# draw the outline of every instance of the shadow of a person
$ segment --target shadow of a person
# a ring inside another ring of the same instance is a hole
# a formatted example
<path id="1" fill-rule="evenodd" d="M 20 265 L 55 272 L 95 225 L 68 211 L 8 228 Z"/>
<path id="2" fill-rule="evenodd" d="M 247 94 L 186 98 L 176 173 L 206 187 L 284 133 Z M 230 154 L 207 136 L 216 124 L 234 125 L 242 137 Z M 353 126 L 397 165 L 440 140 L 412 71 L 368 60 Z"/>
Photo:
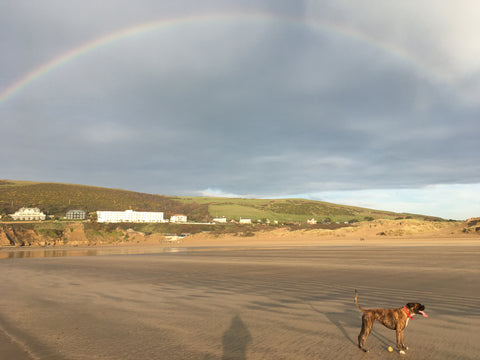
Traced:
<path id="1" fill-rule="evenodd" d="M 222 339 L 223 351 L 222 360 L 246 360 L 246 353 L 248 344 L 252 341 L 251 334 L 246 326 L 238 315 L 237 315 L 232 318 L 230 326 L 224 333 Z"/>

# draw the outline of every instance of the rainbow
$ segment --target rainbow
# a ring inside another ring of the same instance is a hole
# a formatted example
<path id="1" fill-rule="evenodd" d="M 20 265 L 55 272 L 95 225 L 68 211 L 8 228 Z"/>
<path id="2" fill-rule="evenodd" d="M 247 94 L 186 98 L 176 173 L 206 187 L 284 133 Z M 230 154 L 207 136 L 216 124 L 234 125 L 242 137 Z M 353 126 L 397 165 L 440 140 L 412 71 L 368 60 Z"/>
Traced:
<path id="1" fill-rule="evenodd" d="M 210 22 L 221 20 L 275 21 L 293 24 L 319 30 L 332 32 L 367 43 L 417 66 L 420 65 L 409 54 L 402 49 L 390 44 L 377 40 L 346 27 L 342 27 L 332 23 L 314 21 L 310 20 L 280 17 L 277 15 L 266 14 L 262 13 L 234 14 L 219 13 L 202 15 L 186 16 L 149 22 L 127 27 L 91 40 L 65 52 L 25 74 L 9 85 L 0 92 L 0 105 L 20 92 L 34 82 L 50 73 L 65 64 L 74 60 L 83 55 L 93 52 L 98 49 L 119 41 L 146 33 L 162 29 L 181 26 L 187 24 Z"/>

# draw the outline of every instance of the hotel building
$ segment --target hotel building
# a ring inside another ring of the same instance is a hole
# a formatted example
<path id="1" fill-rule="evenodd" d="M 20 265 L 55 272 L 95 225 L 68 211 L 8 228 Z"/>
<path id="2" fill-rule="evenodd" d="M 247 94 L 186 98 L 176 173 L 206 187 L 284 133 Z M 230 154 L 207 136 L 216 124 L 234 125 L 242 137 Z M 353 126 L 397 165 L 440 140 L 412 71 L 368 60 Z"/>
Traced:
<path id="1" fill-rule="evenodd" d="M 100 223 L 118 223 L 122 222 L 143 223 L 161 223 L 165 222 L 163 212 L 139 212 L 131 210 L 124 211 L 97 211 L 97 221 Z"/>
<path id="2" fill-rule="evenodd" d="M 35 221 L 44 220 L 46 219 L 46 215 L 42 212 L 41 212 L 39 208 L 27 208 L 23 207 L 17 211 L 13 214 L 10 214 L 13 220 L 30 221 Z"/>

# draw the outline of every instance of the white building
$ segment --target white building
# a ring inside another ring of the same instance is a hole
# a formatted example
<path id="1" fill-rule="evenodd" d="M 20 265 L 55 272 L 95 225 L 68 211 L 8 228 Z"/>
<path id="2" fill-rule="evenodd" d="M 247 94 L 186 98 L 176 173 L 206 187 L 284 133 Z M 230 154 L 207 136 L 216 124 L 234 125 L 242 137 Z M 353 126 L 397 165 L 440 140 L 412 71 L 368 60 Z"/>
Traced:
<path id="1" fill-rule="evenodd" d="M 82 220 L 86 219 L 87 215 L 85 211 L 83 210 L 68 210 L 66 214 L 66 219 L 77 219 Z"/>
<path id="2" fill-rule="evenodd" d="M 217 217 L 213 219 L 213 222 L 220 223 L 226 223 L 227 221 L 226 217 Z"/>
<path id="3" fill-rule="evenodd" d="M 45 220 L 46 216 L 45 214 L 41 212 L 39 208 L 28 208 L 23 207 L 16 211 L 14 214 L 10 214 L 13 220 L 33 221 L 44 220 Z"/>
<path id="4" fill-rule="evenodd" d="M 252 220 L 248 218 L 240 218 L 239 223 L 244 224 L 251 224 L 252 222 Z"/>
<path id="5" fill-rule="evenodd" d="M 177 214 L 170 217 L 170 222 L 175 223 L 183 223 L 187 222 L 187 217 L 188 216 L 184 215 Z"/>
<path id="6" fill-rule="evenodd" d="M 139 212 L 131 210 L 124 211 L 97 211 L 97 221 L 103 223 L 114 223 L 125 222 L 140 223 L 144 222 L 149 223 L 161 223 L 165 222 L 163 212 Z"/>

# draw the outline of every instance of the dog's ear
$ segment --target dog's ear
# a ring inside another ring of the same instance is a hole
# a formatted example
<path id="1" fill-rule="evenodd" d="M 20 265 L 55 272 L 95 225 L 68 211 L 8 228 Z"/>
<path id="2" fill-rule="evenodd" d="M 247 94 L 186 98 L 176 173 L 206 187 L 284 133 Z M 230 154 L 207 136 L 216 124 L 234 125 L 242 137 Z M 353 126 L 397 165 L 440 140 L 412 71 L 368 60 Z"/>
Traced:
<path id="1" fill-rule="evenodd" d="M 407 303 L 406 306 L 407 308 L 412 310 L 415 309 L 416 305 L 415 303 Z"/>

